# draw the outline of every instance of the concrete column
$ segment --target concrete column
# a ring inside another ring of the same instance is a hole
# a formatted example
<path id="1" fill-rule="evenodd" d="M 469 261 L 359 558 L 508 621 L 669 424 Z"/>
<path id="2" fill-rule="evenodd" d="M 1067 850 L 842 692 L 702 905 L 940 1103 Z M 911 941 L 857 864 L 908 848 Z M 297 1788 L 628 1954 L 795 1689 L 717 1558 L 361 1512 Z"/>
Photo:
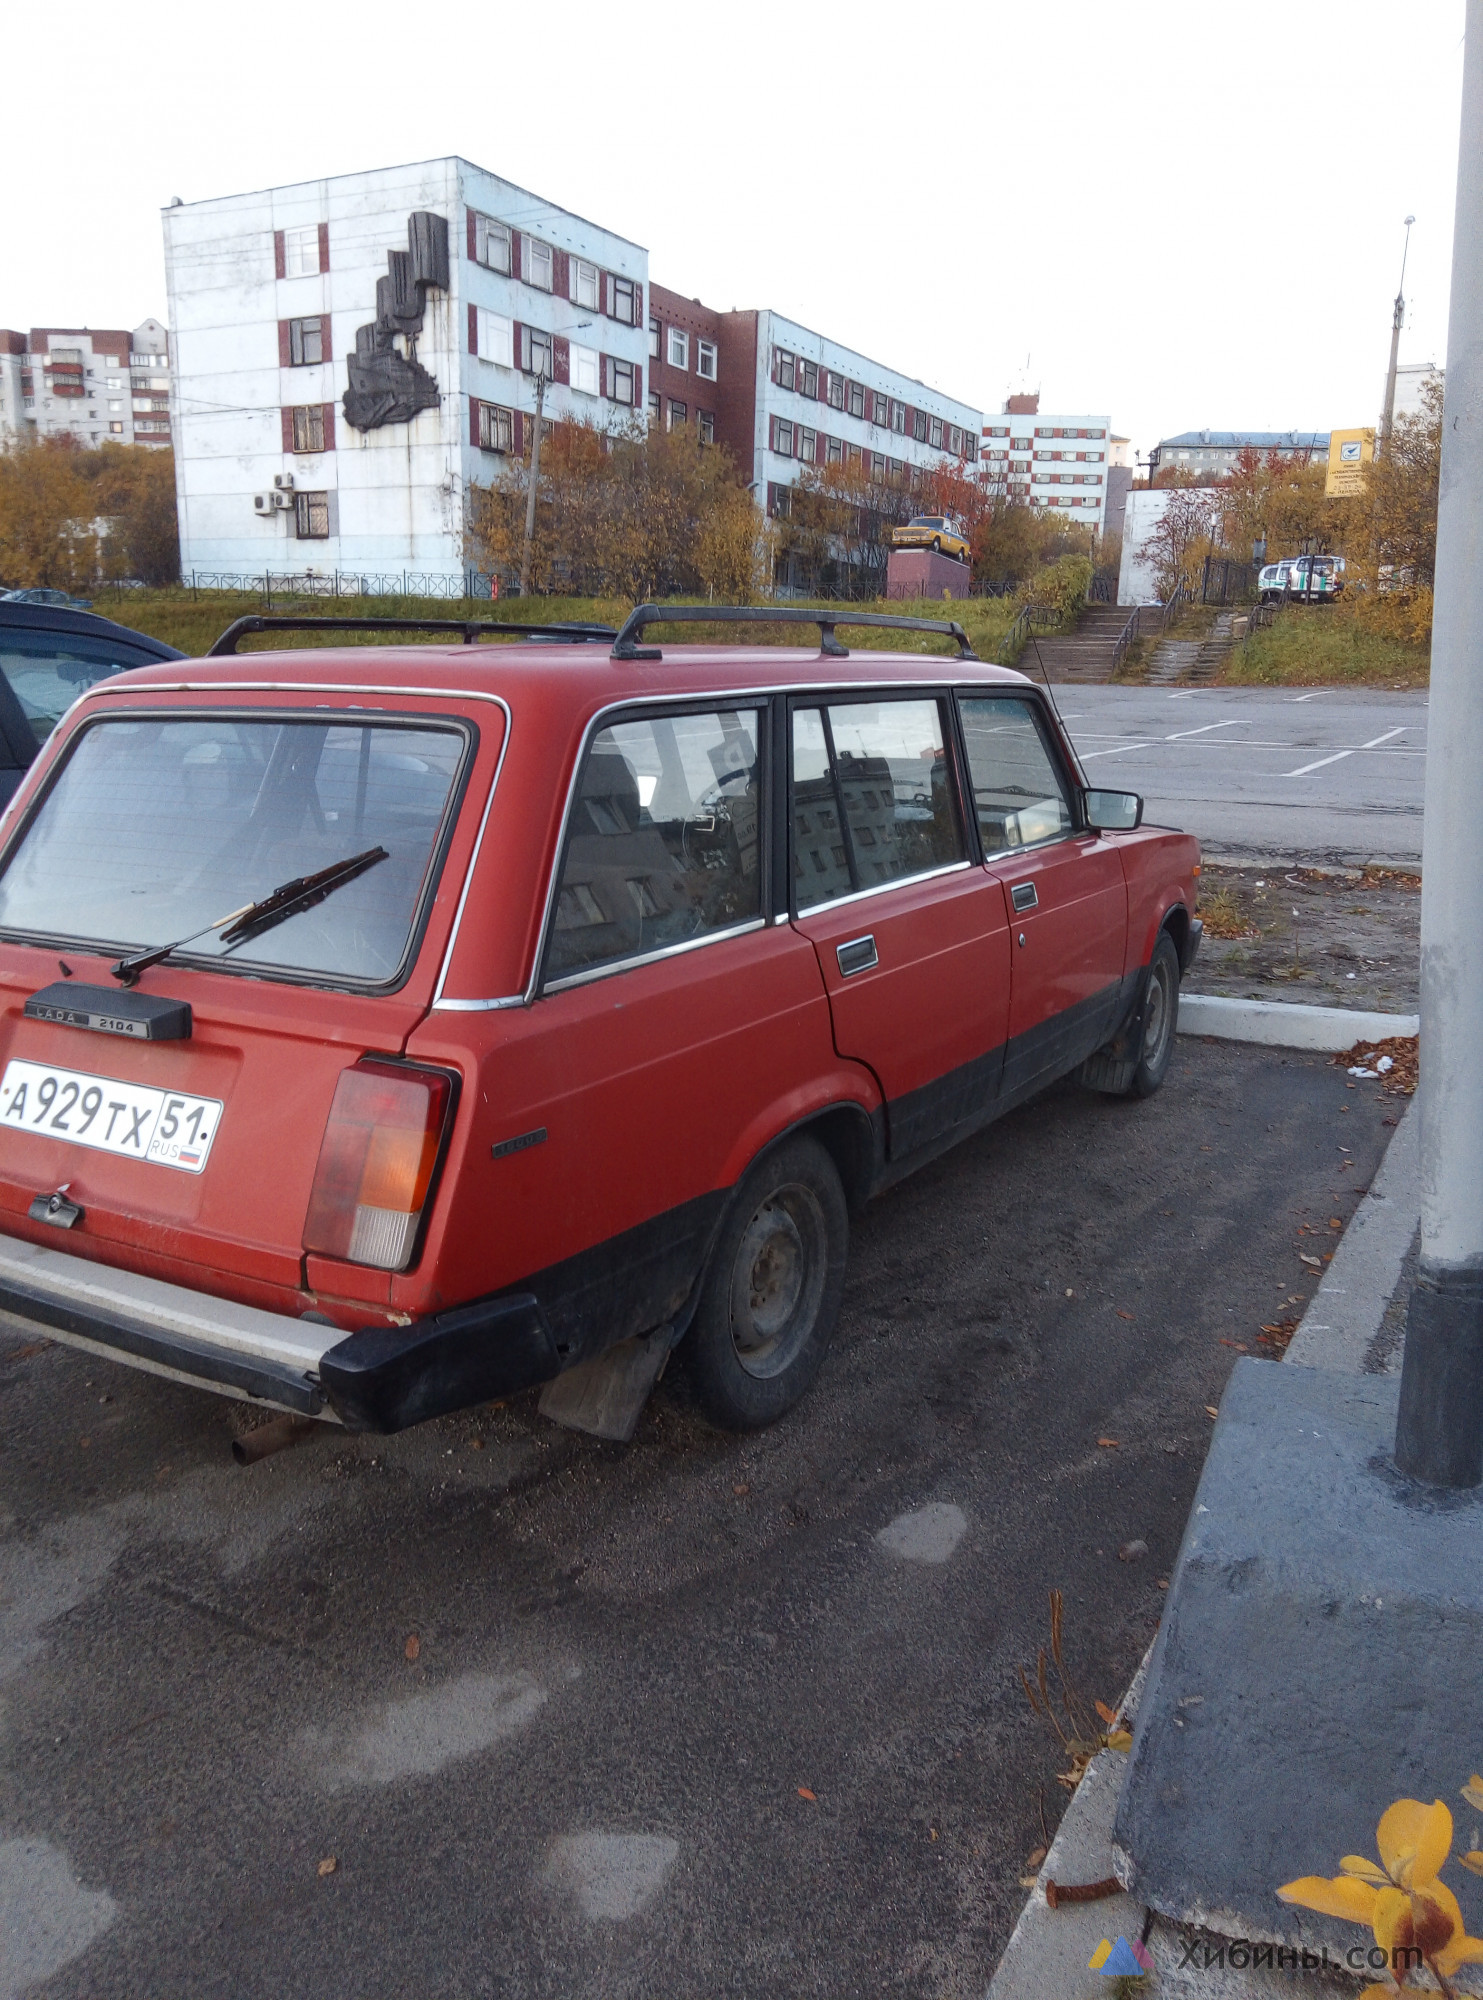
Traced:
<path id="1" fill-rule="evenodd" d="M 1439 1486 L 1470 1487 L 1483 1483 L 1483 0 L 1467 0 L 1465 61 L 1445 393 L 1423 852 L 1421 968 L 1422 1076 L 1420 1095 L 1422 1194 L 1420 1271 L 1410 1304 L 1396 1439 L 1396 1462 L 1405 1473 Z"/>

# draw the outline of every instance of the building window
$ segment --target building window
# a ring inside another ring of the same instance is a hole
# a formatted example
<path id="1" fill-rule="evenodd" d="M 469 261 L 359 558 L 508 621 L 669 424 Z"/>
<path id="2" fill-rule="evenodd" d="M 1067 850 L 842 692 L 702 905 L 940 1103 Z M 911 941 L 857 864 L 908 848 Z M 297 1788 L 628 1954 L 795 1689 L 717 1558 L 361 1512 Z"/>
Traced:
<path id="1" fill-rule="evenodd" d="M 775 352 L 775 366 L 778 386 L 785 390 L 793 390 L 795 385 L 795 358 L 792 353 L 778 348 Z"/>
<path id="2" fill-rule="evenodd" d="M 478 405 L 478 441 L 481 448 L 508 454 L 513 449 L 513 414 L 509 409 L 482 402 Z"/>
<path id="3" fill-rule="evenodd" d="M 889 398 L 880 392 L 873 392 L 871 399 L 871 421 L 878 426 L 887 426 L 889 418 Z"/>
<path id="4" fill-rule="evenodd" d="M 942 447 L 944 439 L 943 421 L 939 418 L 935 417 L 931 419 L 929 442 L 932 448 L 938 449 Z"/>
<path id="5" fill-rule="evenodd" d="M 798 434 L 799 442 L 798 455 L 803 462 L 814 463 L 817 455 L 817 433 L 809 428 L 801 427 Z"/>
<path id="6" fill-rule="evenodd" d="M 831 371 L 827 378 L 826 398 L 830 407 L 836 410 L 843 410 L 845 405 L 845 379 L 836 372 Z"/>
<path id="7" fill-rule="evenodd" d="M 893 432 L 904 435 L 905 429 L 906 406 L 901 402 L 893 398 L 890 402 L 890 426 Z"/>
<path id="8" fill-rule="evenodd" d="M 528 285 L 549 292 L 554 288 L 554 254 L 551 247 L 527 235 L 523 240 L 522 276 Z"/>
<path id="9" fill-rule="evenodd" d="M 929 421 L 926 413 L 920 410 L 914 410 L 912 414 L 912 434 L 915 441 L 925 443 L 928 439 Z"/>
<path id="10" fill-rule="evenodd" d="M 520 365 L 523 372 L 552 377 L 554 372 L 552 335 L 548 331 L 521 325 L 521 352 Z"/>
<path id="11" fill-rule="evenodd" d="M 296 530 L 298 539 L 327 539 L 329 535 L 329 497 L 327 492 L 313 492 L 306 491 L 295 494 Z"/>
<path id="12" fill-rule="evenodd" d="M 512 233 L 506 225 L 482 216 L 475 216 L 475 251 L 476 261 L 496 272 L 508 275 L 511 270 Z"/>
<path id="13" fill-rule="evenodd" d="M 1036 438 L 1051 438 L 1054 434 L 1052 429 L 1044 427 L 1036 427 L 1034 434 Z"/>
<path id="14" fill-rule="evenodd" d="M 650 390 L 648 397 L 648 405 L 649 421 L 651 426 L 659 421 L 661 416 L 661 398 L 657 391 Z"/>
<path id="15" fill-rule="evenodd" d="M 661 325 L 657 317 L 651 315 L 648 322 L 649 338 L 649 353 L 651 358 L 658 359 L 660 354 L 660 347 Z"/>
<path id="16" fill-rule="evenodd" d="M 124 425 L 122 421 L 111 421 L 109 427 L 110 433 L 118 435 L 122 435 L 124 429 Z"/>
<path id="17" fill-rule="evenodd" d="M 122 414 L 124 407 L 122 399 L 108 401 L 108 408 L 111 415 Z"/>
<path id="18" fill-rule="evenodd" d="M 614 276 L 609 278 L 609 288 L 611 300 L 611 317 L 626 325 L 636 325 L 638 320 L 639 296 L 633 281 L 620 277 Z"/>
<path id="19" fill-rule="evenodd" d="M 870 468 L 872 476 L 879 479 L 885 479 L 888 472 L 888 460 L 884 454 L 874 452 L 870 453 Z"/>
<path id="20" fill-rule="evenodd" d="M 985 435 L 995 438 L 1007 438 L 1009 434 L 1008 427 L 985 427 Z"/>
<path id="21" fill-rule="evenodd" d="M 688 334 L 671 326 L 667 333 L 667 347 L 666 358 L 669 366 L 688 371 L 689 361 Z"/>
<path id="22" fill-rule="evenodd" d="M 848 385 L 848 410 L 852 417 L 863 419 L 865 412 L 865 391 L 862 384 L 851 382 Z"/>
<path id="23" fill-rule="evenodd" d="M 687 419 L 687 406 L 685 402 L 671 399 L 668 404 L 668 413 L 667 428 L 671 430 L 684 425 Z"/>
<path id="24" fill-rule="evenodd" d="M 570 261 L 570 297 L 573 304 L 592 311 L 599 310 L 600 273 L 597 266 L 574 256 Z"/>
<path id="25" fill-rule="evenodd" d="M 826 463 L 836 465 L 843 463 L 844 453 L 844 447 L 842 441 L 832 436 L 826 439 Z"/>
<path id="26" fill-rule="evenodd" d="M 600 393 L 600 357 L 597 351 L 573 343 L 570 348 L 570 383 L 572 388 L 594 396 Z"/>
<path id="27" fill-rule="evenodd" d="M 324 451 L 324 420 L 322 403 L 294 407 L 292 411 L 292 450 L 296 453 L 315 453 Z"/>
<path id="28" fill-rule="evenodd" d="M 609 397 L 620 404 L 632 406 L 635 399 L 635 372 L 633 364 L 611 357 L 608 362 L 609 376 Z"/>
<path id="29" fill-rule="evenodd" d="M 320 317 L 293 319 L 289 320 L 289 339 L 290 365 L 313 365 L 322 362 L 324 355 L 323 324 Z"/>
<path id="30" fill-rule="evenodd" d="M 513 366 L 513 322 L 507 317 L 482 308 L 476 308 L 478 356 L 508 369 Z"/>
<path id="31" fill-rule="evenodd" d="M 817 400 L 819 387 L 817 363 L 806 359 L 800 362 L 798 385 L 800 392 L 811 399 Z"/>
<path id="32" fill-rule="evenodd" d="M 307 226 L 284 231 L 284 262 L 285 276 L 318 275 L 321 271 L 319 227 L 316 223 Z"/>
<path id="33" fill-rule="evenodd" d="M 954 425 L 950 429 L 948 435 L 948 443 L 950 451 L 957 455 L 961 455 L 963 442 L 963 433 L 959 426 Z"/>
<path id="34" fill-rule="evenodd" d="M 697 412 L 699 435 L 702 443 L 709 445 L 715 443 L 715 416 L 714 412 L 702 410 Z"/>
<path id="35" fill-rule="evenodd" d="M 794 427 L 789 420 L 777 419 L 775 429 L 775 449 L 780 456 L 794 456 Z"/>
<path id="36" fill-rule="evenodd" d="M 713 381 L 717 380 L 717 349 L 715 343 L 697 338 L 696 373 L 705 380 Z"/>

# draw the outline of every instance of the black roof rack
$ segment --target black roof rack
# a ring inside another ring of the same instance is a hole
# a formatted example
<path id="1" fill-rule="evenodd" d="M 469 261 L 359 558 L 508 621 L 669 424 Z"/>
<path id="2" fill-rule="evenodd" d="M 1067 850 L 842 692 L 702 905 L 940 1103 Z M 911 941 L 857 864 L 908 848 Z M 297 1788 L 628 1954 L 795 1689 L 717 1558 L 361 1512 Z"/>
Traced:
<path id="1" fill-rule="evenodd" d="M 809 610 L 796 607 L 762 606 L 668 605 L 645 603 L 634 608 L 615 639 L 611 655 L 614 660 L 661 659 L 659 648 L 641 648 L 636 641 L 650 624 L 701 622 L 724 624 L 799 624 L 819 627 L 822 655 L 846 659 L 849 651 L 835 639 L 835 625 L 856 626 L 916 631 L 952 638 L 957 643 L 961 660 L 978 660 L 964 629 L 956 620 L 941 620 L 903 615 Z"/>
<path id="2" fill-rule="evenodd" d="M 612 627 L 580 622 L 535 623 L 519 621 L 416 618 L 253 615 L 238 618 L 215 641 L 204 657 L 235 655 L 240 638 L 252 633 L 277 630 L 434 631 L 460 634 L 463 644 L 471 644 L 482 635 L 511 635 L 577 641 L 612 641 L 619 636 Z"/>

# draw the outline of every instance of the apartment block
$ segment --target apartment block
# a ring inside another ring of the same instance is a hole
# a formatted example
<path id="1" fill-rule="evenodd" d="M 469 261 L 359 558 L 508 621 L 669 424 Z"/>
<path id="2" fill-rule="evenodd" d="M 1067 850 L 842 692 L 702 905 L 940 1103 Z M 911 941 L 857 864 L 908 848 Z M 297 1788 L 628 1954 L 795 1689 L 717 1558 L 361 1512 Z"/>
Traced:
<path id="1" fill-rule="evenodd" d="M 0 328 L 0 441 L 69 434 L 88 447 L 108 442 L 162 446 L 171 442 L 169 334 L 160 321 L 150 318 L 134 329 L 31 328 L 28 333 Z"/>
<path id="2" fill-rule="evenodd" d="M 1183 433 L 1160 440 L 1149 456 L 1151 478 L 1161 469 L 1176 468 L 1202 481 L 1230 474 L 1243 452 L 1255 451 L 1265 458 L 1270 456 L 1302 463 L 1327 463 L 1330 440 L 1329 432 L 1212 431 L 1204 430 Z"/>
<path id="3" fill-rule="evenodd" d="M 177 481 L 184 571 L 461 572 L 469 493 L 527 450 L 541 388 L 546 423 L 584 419 L 609 429 L 634 420 L 646 407 L 648 254 L 640 247 L 460 158 L 448 158 L 166 208 L 164 223 L 178 402 Z"/>
<path id="4" fill-rule="evenodd" d="M 1109 472 L 1113 452 L 1110 418 L 1107 414 L 1046 414 L 1039 411 L 1037 395 L 1019 395 L 1009 398 L 1001 415 L 982 424 L 981 470 L 984 480 L 1003 484 L 1010 495 L 1046 511 L 1060 512 L 1101 534 L 1106 529 Z"/>

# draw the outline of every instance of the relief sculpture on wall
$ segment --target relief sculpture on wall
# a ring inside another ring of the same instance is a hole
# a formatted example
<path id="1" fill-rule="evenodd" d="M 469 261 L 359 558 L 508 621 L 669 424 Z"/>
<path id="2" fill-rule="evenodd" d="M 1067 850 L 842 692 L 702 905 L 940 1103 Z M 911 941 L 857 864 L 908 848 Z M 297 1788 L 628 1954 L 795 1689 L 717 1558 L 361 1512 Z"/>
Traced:
<path id="1" fill-rule="evenodd" d="M 357 329 L 355 350 L 348 358 L 349 386 L 342 400 L 346 422 L 363 431 L 412 420 L 423 409 L 439 407 L 440 395 L 436 379 L 417 361 L 416 346 L 423 324 L 428 289 L 449 289 L 448 221 L 436 213 L 417 211 L 408 218 L 408 249 L 388 252 L 388 275 L 377 280 L 376 320 Z"/>

